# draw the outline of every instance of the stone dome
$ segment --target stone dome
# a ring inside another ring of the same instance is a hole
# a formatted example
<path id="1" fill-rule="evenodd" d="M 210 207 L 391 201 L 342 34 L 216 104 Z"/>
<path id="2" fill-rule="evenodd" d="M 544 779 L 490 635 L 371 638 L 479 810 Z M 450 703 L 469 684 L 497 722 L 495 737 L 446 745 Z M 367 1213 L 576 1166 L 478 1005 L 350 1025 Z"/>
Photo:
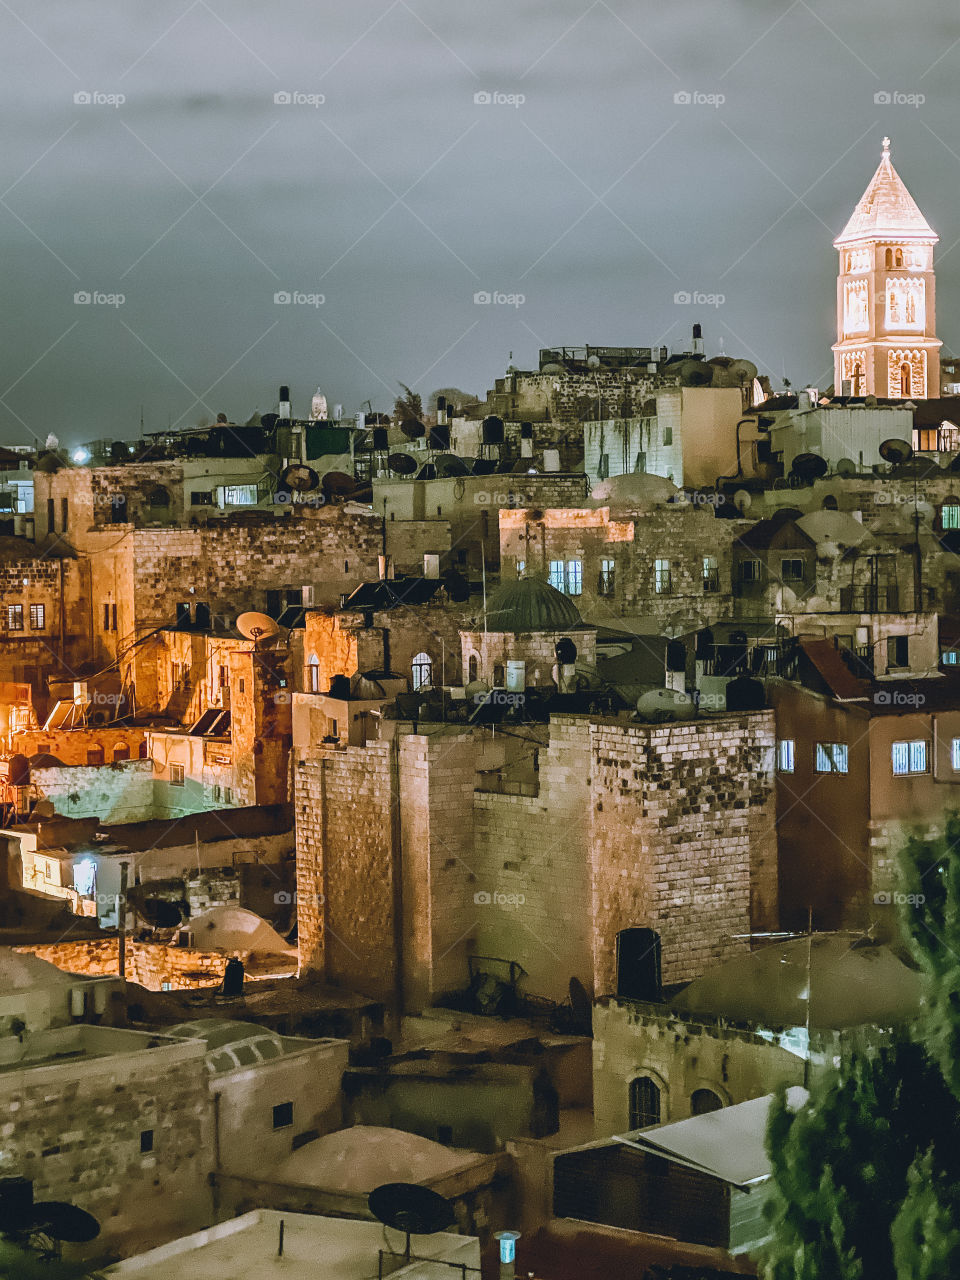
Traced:
<path id="1" fill-rule="evenodd" d="M 486 613 L 487 631 L 519 633 L 563 631 L 582 626 L 581 615 L 571 599 L 543 580 L 525 577 L 503 583 L 489 598 Z"/>
<path id="2" fill-rule="evenodd" d="M 19 953 L 6 948 L 0 948 L 0 993 L 7 994 L 15 990 L 19 991 L 67 985 L 75 981 L 73 977 L 50 963 L 30 953 Z"/>

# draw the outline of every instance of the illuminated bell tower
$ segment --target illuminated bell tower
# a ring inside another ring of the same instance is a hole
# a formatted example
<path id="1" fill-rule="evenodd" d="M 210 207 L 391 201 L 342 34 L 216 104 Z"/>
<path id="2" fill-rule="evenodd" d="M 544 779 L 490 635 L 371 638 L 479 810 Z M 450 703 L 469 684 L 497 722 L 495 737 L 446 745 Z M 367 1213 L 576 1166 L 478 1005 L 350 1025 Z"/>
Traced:
<path id="1" fill-rule="evenodd" d="M 940 396 L 939 341 L 936 336 L 933 252 L 938 239 L 890 162 L 890 138 L 884 138 L 881 163 L 840 236 L 834 242 L 839 254 L 837 306 L 837 343 L 833 346 L 835 394 L 914 400 Z"/>

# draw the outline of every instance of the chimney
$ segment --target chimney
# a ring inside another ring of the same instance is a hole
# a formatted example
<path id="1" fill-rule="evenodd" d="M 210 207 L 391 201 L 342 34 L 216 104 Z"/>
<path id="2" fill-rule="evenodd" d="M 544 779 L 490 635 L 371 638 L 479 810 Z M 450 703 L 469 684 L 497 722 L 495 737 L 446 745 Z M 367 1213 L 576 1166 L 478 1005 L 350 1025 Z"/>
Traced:
<path id="1" fill-rule="evenodd" d="M 444 396 L 437 396 L 436 417 L 437 425 L 446 425 L 447 421 L 447 403 Z"/>
<path id="2" fill-rule="evenodd" d="M 692 353 L 695 355 L 703 355 L 704 351 L 702 335 L 702 329 L 700 323 L 694 323 L 692 330 Z"/>
<path id="3" fill-rule="evenodd" d="M 378 555 L 378 562 L 379 579 L 382 581 L 392 580 L 394 577 L 394 571 L 391 557 L 387 555 Z"/>
<path id="4" fill-rule="evenodd" d="M 278 415 L 281 420 L 286 422 L 292 420 L 292 413 L 289 387 L 285 385 L 281 385 L 279 391 L 279 398 Z"/>

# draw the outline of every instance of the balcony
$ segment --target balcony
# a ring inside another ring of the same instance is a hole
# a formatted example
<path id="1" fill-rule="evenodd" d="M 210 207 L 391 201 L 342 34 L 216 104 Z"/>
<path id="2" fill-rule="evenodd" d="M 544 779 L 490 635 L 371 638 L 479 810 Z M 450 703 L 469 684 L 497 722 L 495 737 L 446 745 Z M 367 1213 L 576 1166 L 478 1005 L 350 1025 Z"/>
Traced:
<path id="1" fill-rule="evenodd" d="M 840 613 L 900 613 L 900 599 L 898 585 L 888 585 L 840 588 Z"/>

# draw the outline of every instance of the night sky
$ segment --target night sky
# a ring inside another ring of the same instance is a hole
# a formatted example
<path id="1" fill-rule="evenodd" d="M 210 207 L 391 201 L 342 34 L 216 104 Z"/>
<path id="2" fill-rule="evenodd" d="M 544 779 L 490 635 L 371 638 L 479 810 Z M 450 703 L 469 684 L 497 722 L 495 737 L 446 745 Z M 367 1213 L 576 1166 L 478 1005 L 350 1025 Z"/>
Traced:
<path id="1" fill-rule="evenodd" d="M 941 239 L 938 255 L 938 330 L 948 354 L 960 344 L 960 14 L 955 5 L 710 1 L 676 4 L 422 0 L 255 4 L 247 0 L 156 3 L 0 0 L 0 90 L 5 128 L 0 163 L 0 244 L 5 302 L 0 337 L 0 443 L 57 433 L 63 442 L 137 434 L 142 404 L 146 430 L 274 408 L 278 384 L 288 382 L 302 414 L 316 385 L 352 413 L 365 400 L 389 410 L 401 380 L 422 392 L 453 385 L 481 395 L 509 363 L 535 368 L 538 347 L 568 343 L 684 346 L 693 320 L 703 323 L 707 352 L 747 356 L 780 383 L 831 383 L 836 260 L 832 244 L 879 162 L 882 135 L 891 134 L 893 162 Z M 711 296 L 699 305 L 674 302 L 677 292 Z M 502 294 L 502 300 L 475 304 L 475 293 Z M 875 103 L 878 92 L 913 100 Z"/>

